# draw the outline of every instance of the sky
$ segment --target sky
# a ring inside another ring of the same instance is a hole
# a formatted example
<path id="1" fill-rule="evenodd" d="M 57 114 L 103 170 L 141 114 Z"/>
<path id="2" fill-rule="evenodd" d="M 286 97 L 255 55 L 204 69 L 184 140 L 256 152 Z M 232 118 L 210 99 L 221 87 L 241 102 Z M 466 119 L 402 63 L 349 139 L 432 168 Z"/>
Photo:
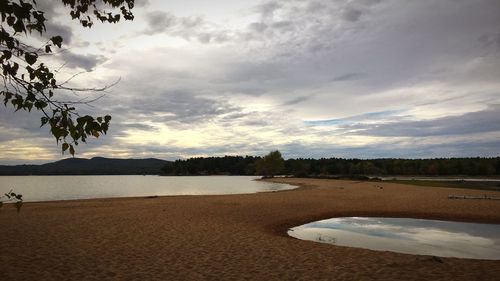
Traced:
<path id="1" fill-rule="evenodd" d="M 500 0 L 433 0 L 411 1 L 387 0 L 352 0 L 208 1 L 194 0 L 172 1 L 136 0 L 135 19 L 114 24 L 95 24 L 92 29 L 85 29 L 71 21 L 68 10 L 59 0 L 37 1 L 49 19 L 45 36 L 63 35 L 65 50 L 49 60 L 52 67 L 64 66 L 58 74 L 62 78 L 81 72 L 70 84 L 75 87 L 104 86 L 120 81 L 90 106 L 80 106 L 79 112 L 96 116 L 109 114 L 113 117 L 108 135 L 77 146 L 77 157 L 158 158 L 171 160 L 202 156 L 245 155 L 263 155 L 278 148 L 286 158 L 306 157 L 385 158 L 389 157 L 410 158 L 500 156 Z M 0 107 L 0 164 L 42 163 L 65 158 L 46 126 L 40 129 L 40 113 L 15 112 L 11 107 Z M 101 93 L 92 93 L 87 96 L 75 95 L 66 97 L 74 100 L 91 99 Z"/>

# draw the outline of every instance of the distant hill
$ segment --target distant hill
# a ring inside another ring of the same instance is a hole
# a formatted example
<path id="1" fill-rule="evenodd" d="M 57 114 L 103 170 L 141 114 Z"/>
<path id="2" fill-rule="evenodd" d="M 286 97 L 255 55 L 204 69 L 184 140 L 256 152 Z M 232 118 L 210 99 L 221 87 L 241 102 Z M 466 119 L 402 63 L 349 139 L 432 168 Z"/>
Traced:
<path id="1" fill-rule="evenodd" d="M 151 158 L 147 159 L 116 159 L 99 157 L 95 157 L 90 159 L 78 158 L 70 158 L 50 163 L 39 165 L 13 165 L 15 166 L 0 165 L 0 175 L 124 175 L 161 174 L 161 168 L 170 161 Z"/>

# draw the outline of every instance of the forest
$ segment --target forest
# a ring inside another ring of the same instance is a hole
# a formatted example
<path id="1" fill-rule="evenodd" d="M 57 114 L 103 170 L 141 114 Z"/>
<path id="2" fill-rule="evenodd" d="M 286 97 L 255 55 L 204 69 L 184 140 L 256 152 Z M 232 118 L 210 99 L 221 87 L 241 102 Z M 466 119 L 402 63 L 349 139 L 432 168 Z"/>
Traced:
<path id="1" fill-rule="evenodd" d="M 311 159 L 301 158 L 284 160 L 284 167 L 279 174 L 303 177 L 316 177 L 340 175 L 363 175 L 384 176 L 397 175 L 420 176 L 448 176 L 453 175 L 476 176 L 493 176 L 500 175 L 500 157 L 485 158 L 481 157 L 473 158 L 446 158 L 424 159 L 395 159 L 391 158 L 379 159 L 353 159 L 331 158 Z M 164 174 L 171 175 L 256 175 L 256 162 L 262 157 L 246 156 L 225 156 L 221 157 L 192 158 L 167 163 L 162 169 Z"/>

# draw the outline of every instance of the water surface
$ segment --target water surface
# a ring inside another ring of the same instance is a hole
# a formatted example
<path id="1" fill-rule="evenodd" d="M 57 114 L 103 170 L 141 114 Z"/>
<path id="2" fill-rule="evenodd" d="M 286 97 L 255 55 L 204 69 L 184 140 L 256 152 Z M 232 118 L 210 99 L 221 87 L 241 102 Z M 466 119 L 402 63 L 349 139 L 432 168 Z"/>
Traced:
<path id="1" fill-rule="evenodd" d="M 238 194 L 275 191 L 296 188 L 292 185 L 258 181 L 254 181 L 259 177 L 243 176 L 187 176 L 183 177 L 169 176 L 121 176 L 6 176 L 0 177 L 0 195 L 12 189 L 17 193 L 23 194 L 24 201 L 44 201 L 99 198 L 126 197 L 164 195 L 205 195 L 228 194 Z"/>
<path id="2" fill-rule="evenodd" d="M 337 245 L 375 250 L 424 255 L 431 255 L 445 257 L 500 260 L 500 225 L 494 224 L 463 223 L 459 222 L 402 218 L 377 218 L 348 217 L 329 219 L 315 222 L 296 227 L 289 230 L 288 234 L 296 238 Z"/>

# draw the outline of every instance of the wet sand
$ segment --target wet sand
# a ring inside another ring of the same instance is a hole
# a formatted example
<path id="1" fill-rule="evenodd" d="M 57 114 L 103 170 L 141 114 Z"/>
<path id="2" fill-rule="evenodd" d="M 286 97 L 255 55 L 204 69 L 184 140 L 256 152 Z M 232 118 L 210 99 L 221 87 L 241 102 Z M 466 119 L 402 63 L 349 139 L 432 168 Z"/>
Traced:
<path id="1" fill-rule="evenodd" d="M 442 257 L 442 263 L 429 257 L 342 247 L 294 239 L 285 235 L 288 228 L 316 220 L 339 216 L 378 216 L 441 219 L 477 222 L 500 223 L 500 200 L 449 200 L 448 195 L 499 196 L 500 192 L 415 186 L 387 183 L 305 179 L 273 179 L 300 185 L 298 189 L 288 191 L 242 195 L 206 196 L 180 196 L 149 198 L 104 199 L 35 203 L 26 203 L 18 216 L 12 206 L 5 206 L 0 213 L 0 280 L 500 280 L 500 261 L 473 260 Z"/>

